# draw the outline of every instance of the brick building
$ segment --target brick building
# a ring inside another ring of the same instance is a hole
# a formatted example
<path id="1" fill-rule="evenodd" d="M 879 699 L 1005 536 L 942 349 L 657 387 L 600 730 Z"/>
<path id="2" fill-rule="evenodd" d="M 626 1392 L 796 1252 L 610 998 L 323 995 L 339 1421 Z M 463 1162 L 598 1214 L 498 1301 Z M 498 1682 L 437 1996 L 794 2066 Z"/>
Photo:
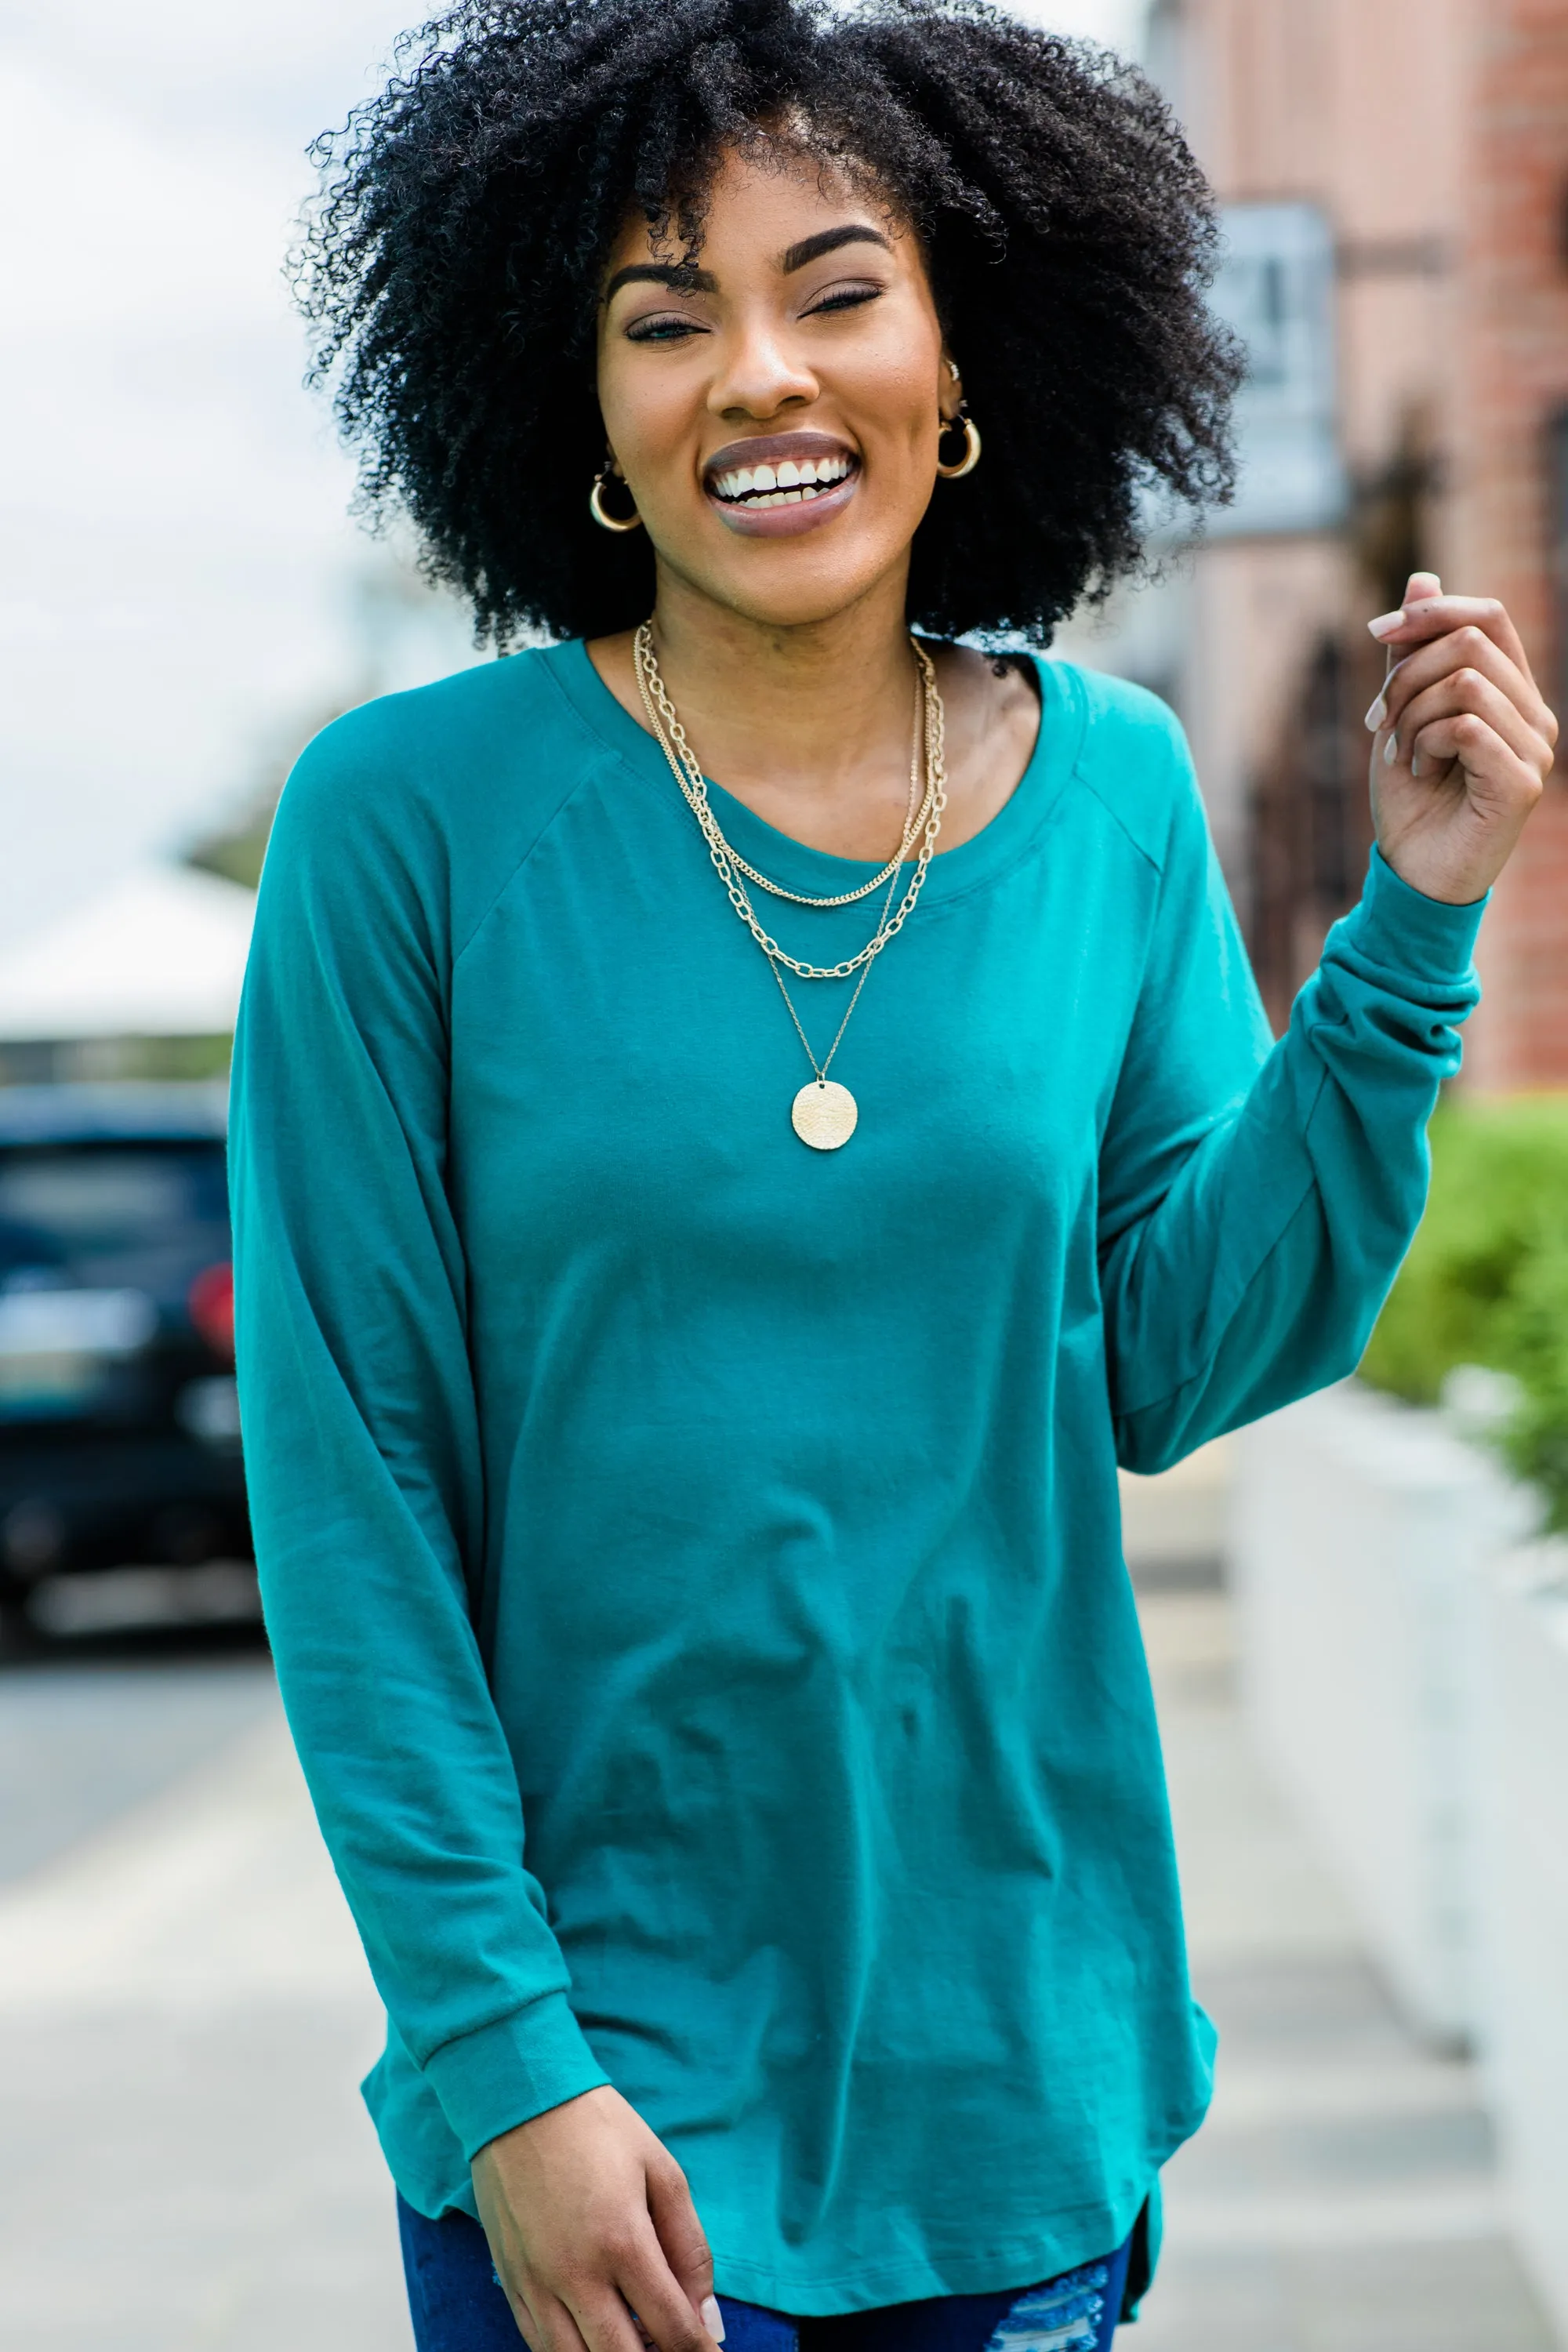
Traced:
<path id="1" fill-rule="evenodd" d="M 1345 486 L 1337 509 L 1309 526 L 1216 535 L 1181 580 L 1127 614 L 1121 658 L 1173 696 L 1193 735 L 1221 847 L 1276 1014 L 1315 957 L 1324 926 L 1353 896 L 1366 848 L 1364 711 L 1382 669 L 1363 620 L 1398 600 L 1408 567 L 1430 565 L 1449 587 L 1500 594 L 1510 605 L 1542 686 L 1568 711 L 1568 0 L 1154 0 L 1150 63 L 1170 91 L 1224 200 L 1248 207 L 1292 203 L 1322 217 L 1331 277 L 1333 400 Z M 1486 1000 L 1471 1032 L 1468 1082 L 1489 1088 L 1568 1085 L 1568 759 L 1499 891 L 1481 949 Z"/>

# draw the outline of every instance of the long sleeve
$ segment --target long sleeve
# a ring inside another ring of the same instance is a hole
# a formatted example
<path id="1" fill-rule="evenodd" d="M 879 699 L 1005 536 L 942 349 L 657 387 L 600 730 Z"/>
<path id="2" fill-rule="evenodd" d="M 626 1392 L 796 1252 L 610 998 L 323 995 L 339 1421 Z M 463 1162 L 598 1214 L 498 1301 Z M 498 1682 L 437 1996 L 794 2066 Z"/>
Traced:
<path id="1" fill-rule="evenodd" d="M 1285 1035 L 1272 1047 L 1179 738 L 1177 795 L 1148 964 L 1101 1150 L 1100 1235 L 1102 1292 L 1119 1460 L 1139 1472 L 1162 1469 L 1206 1439 L 1352 1371 L 1423 1210 L 1428 1171 L 1426 1128 L 1440 1086 L 1459 1066 L 1458 1026 L 1478 1000 L 1471 957 L 1482 906 L 1452 907 L 1408 887 L 1374 850 L 1361 903 L 1330 930 L 1319 969 L 1300 992 Z"/>
<path id="2" fill-rule="evenodd" d="M 397 2037 L 434 2089 L 467 2155 L 519 2121 L 605 2080 L 566 2000 L 567 1975 L 539 1886 L 527 1872 L 518 1781 L 473 1630 L 472 1598 L 484 1541 L 484 1488 L 466 1319 L 466 1264 L 447 1192 L 448 919 L 439 832 L 380 805 L 376 724 L 346 721 L 317 741 L 288 786 L 267 863 L 237 1045 L 232 1161 L 242 1412 L 258 1569 L 282 1695 L 321 1823 Z"/>

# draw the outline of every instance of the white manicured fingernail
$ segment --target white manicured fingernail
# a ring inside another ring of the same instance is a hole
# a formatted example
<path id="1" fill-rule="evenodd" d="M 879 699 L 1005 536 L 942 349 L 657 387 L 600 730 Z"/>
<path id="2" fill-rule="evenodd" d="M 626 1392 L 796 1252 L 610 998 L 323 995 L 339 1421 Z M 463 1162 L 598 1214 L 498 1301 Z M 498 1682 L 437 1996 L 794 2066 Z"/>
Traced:
<path id="1" fill-rule="evenodd" d="M 1369 631 L 1376 639 L 1383 640 L 1391 636 L 1405 624 L 1406 617 L 1405 610 L 1402 609 L 1375 617 L 1367 624 Z"/>
<path id="2" fill-rule="evenodd" d="M 1387 707 L 1384 694 L 1381 690 L 1365 715 L 1365 725 L 1370 731 L 1377 731 L 1385 722 L 1387 716 Z"/>
<path id="3" fill-rule="evenodd" d="M 722 2343 L 725 2339 L 725 2329 L 717 2299 L 710 2294 L 700 2305 L 700 2315 L 704 2328 L 716 2342 Z"/>
<path id="4" fill-rule="evenodd" d="M 1421 761 L 1419 754 L 1413 752 L 1410 761 L 1410 772 L 1413 778 L 1418 778 L 1421 772 Z"/>
<path id="5" fill-rule="evenodd" d="M 1383 755 L 1384 763 L 1391 765 L 1395 763 L 1399 755 L 1398 739 L 1396 731 L 1390 731 L 1384 747 Z"/>

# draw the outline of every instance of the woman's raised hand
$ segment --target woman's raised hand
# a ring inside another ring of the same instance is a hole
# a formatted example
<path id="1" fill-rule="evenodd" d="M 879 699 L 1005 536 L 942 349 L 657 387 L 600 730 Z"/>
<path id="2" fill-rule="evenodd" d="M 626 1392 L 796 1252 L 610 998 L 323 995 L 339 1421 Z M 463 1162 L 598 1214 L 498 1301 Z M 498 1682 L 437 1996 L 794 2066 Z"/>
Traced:
<path id="1" fill-rule="evenodd" d="M 1377 840 L 1384 857 L 1410 887 L 1435 899 L 1463 905 L 1482 898 L 1508 860 L 1552 765 L 1558 721 L 1537 688 L 1517 632 L 1500 602 L 1444 594 L 1435 574 L 1412 574 L 1404 607 L 1368 625 L 1394 656 L 1394 666 L 1366 719 L 1375 732 L 1371 768 L 1372 804 Z"/>
<path id="2" fill-rule="evenodd" d="M 632 2106 L 613 2089 L 603 2085 L 550 2110 L 488 2144 L 475 2158 L 472 2169 L 478 2204 L 496 2269 L 524 2340 L 536 2352 L 638 2352 L 650 2343 L 661 2352 L 710 2352 L 722 2333 L 709 2249 L 681 2168 Z"/>

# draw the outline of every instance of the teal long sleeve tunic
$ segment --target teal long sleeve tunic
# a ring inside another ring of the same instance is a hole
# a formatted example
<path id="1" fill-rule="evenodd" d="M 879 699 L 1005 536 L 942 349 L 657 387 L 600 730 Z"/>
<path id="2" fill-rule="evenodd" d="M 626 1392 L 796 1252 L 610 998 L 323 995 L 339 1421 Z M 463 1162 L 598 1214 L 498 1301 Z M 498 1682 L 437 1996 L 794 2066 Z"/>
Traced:
<path id="1" fill-rule="evenodd" d="M 285 791 L 266 870 L 237 1048 L 233 1149 L 243 1422 L 266 1611 L 291 1728 L 390 2021 L 367 2094 L 398 2188 L 424 2213 L 473 2205 L 468 2159 L 495 2135 L 608 2078 L 686 2167 L 726 2294 L 805 2315 L 1026 2284 L 1118 2244 L 1206 2105 L 1212 2035 L 1190 1996 L 1155 1718 L 1120 1541 L 1116 1464 L 1145 1471 L 1352 1368 L 1422 1208 L 1428 1111 L 1457 1059 L 1479 912 L 1423 898 L 1380 861 L 1271 1047 L 1176 724 L 1151 696 L 1065 664 L 1043 663 L 1040 740 L 1018 789 L 984 832 L 934 860 L 917 913 L 873 970 L 834 1068 L 859 1100 L 859 1129 L 838 1153 L 807 1150 L 788 1116 L 808 1068 L 767 965 L 734 914 L 661 755 L 572 645 L 518 656 L 350 714 L 310 746 Z M 720 822 L 752 862 L 799 890 L 842 890 L 870 871 L 794 843 L 714 786 Z M 827 962 L 861 943 L 879 898 L 829 914 L 769 902 L 792 952 Z M 835 982 L 794 991 L 819 1055 L 847 1001 Z"/>

